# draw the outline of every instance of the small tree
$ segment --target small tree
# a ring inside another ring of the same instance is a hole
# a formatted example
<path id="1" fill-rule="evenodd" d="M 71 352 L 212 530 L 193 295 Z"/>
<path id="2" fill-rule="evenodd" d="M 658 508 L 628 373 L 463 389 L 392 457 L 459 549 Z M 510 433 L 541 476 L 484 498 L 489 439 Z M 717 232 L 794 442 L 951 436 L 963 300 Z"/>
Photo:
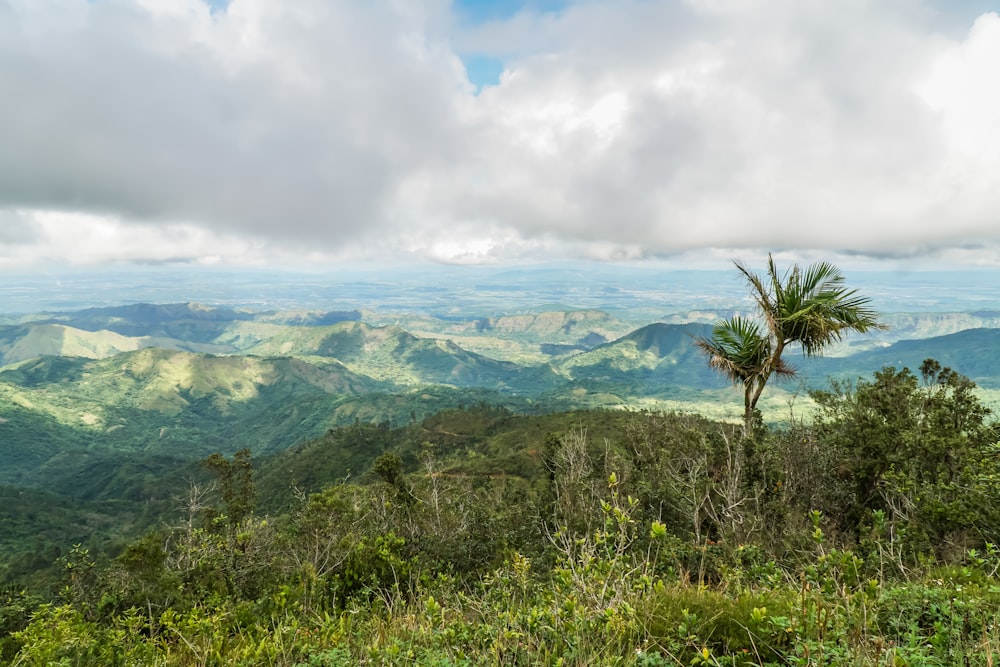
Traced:
<path id="1" fill-rule="evenodd" d="M 997 541 L 1000 536 L 1000 465 L 995 424 L 989 422 L 990 412 L 978 399 L 973 381 L 929 358 L 919 368 L 923 382 L 908 369 L 882 368 L 871 380 L 859 379 L 853 383 L 831 383 L 831 389 L 809 393 L 820 408 L 813 432 L 823 449 L 834 454 L 827 476 L 830 485 L 848 486 L 842 507 L 819 507 L 828 513 L 841 516 L 842 528 L 858 533 L 877 511 L 894 526 L 903 527 L 916 552 Z"/>
<path id="2" fill-rule="evenodd" d="M 751 430 L 756 406 L 767 383 L 773 375 L 788 377 L 795 376 L 795 369 L 784 361 L 782 355 L 788 346 L 798 345 L 806 356 L 819 355 L 828 344 L 840 340 L 845 331 L 865 332 L 886 327 L 877 321 L 877 313 L 868 306 L 870 300 L 843 286 L 844 276 L 836 266 L 823 262 L 813 264 L 803 269 L 796 265 L 781 275 L 769 253 L 767 274 L 759 277 L 740 261 L 733 262 L 747 283 L 758 310 L 755 320 L 737 316 L 717 323 L 710 338 L 699 338 L 694 343 L 709 356 L 708 364 L 723 374 L 735 384 L 744 386 L 744 425 L 748 434 Z"/>
<path id="3" fill-rule="evenodd" d="M 255 508 L 256 492 L 254 481 L 254 473 L 249 449 L 245 448 L 238 451 L 230 461 L 219 453 L 215 453 L 202 461 L 202 465 L 210 471 L 216 478 L 222 493 L 222 497 L 229 522 L 232 527 L 238 526 L 244 519 L 252 514 Z"/>

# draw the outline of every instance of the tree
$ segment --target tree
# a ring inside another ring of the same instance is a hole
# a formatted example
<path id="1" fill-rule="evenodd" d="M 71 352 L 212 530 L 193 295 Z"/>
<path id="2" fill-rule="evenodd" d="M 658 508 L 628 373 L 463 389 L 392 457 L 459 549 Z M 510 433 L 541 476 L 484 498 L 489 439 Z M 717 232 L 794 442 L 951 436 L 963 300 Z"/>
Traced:
<path id="1" fill-rule="evenodd" d="M 767 274 L 759 277 L 740 261 L 733 262 L 746 281 L 757 307 L 757 319 L 736 316 L 718 323 L 709 338 L 699 338 L 694 342 L 708 357 L 709 365 L 743 388 L 745 401 L 744 427 L 750 433 L 757 404 L 766 385 L 772 376 L 793 377 L 796 371 L 781 357 L 787 347 L 798 345 L 806 357 L 820 354 L 827 345 L 841 339 L 845 331 L 865 332 L 886 327 L 877 321 L 877 313 L 869 307 L 869 299 L 844 286 L 844 276 L 838 267 L 825 262 L 814 263 L 803 269 L 796 265 L 781 275 L 769 253 Z"/>
<path id="2" fill-rule="evenodd" d="M 219 453 L 215 453 L 202 461 L 202 465 L 215 475 L 221 489 L 226 512 L 230 525 L 236 527 L 247 517 L 251 515 L 255 509 L 256 493 L 250 449 L 245 448 L 238 451 L 230 461 Z"/>
<path id="3" fill-rule="evenodd" d="M 1000 533 L 1000 463 L 995 425 L 988 422 L 990 412 L 975 395 L 975 382 L 929 358 L 919 367 L 921 380 L 908 369 L 883 368 L 870 380 L 859 379 L 854 383 L 832 383 L 829 390 L 809 392 L 820 409 L 813 432 L 823 448 L 833 453 L 835 473 L 828 475 L 829 483 L 846 482 L 850 487 L 843 507 L 819 507 L 829 514 L 840 514 L 843 528 L 857 533 L 874 512 L 880 512 L 889 522 L 905 528 L 917 551 L 946 548 L 950 543 L 968 547 L 967 542 L 996 542 Z"/>

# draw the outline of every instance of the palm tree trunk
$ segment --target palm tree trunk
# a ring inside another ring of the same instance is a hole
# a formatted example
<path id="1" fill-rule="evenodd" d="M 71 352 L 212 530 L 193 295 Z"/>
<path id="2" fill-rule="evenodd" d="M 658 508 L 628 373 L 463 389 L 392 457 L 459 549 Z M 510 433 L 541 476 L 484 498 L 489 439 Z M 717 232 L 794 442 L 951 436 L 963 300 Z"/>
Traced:
<path id="1" fill-rule="evenodd" d="M 757 390 L 755 396 L 755 386 L 752 384 L 746 386 L 745 393 L 744 428 L 744 436 L 748 437 L 752 430 L 753 420 L 753 416 L 757 400 L 760 394 L 760 390 Z"/>
<path id="2" fill-rule="evenodd" d="M 745 404 L 744 421 L 745 433 L 748 437 L 752 433 L 754 413 L 760 397 L 774 369 L 778 368 L 785 343 L 785 341 L 779 337 L 776 338 L 774 349 L 768 362 L 769 371 L 764 377 L 748 386 L 745 393 Z"/>

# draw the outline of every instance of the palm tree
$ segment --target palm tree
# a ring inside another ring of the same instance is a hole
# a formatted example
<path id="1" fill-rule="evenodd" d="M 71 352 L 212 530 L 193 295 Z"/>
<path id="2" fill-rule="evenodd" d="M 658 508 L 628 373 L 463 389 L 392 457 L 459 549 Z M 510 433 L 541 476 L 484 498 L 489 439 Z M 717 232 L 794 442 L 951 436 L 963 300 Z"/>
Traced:
<path id="1" fill-rule="evenodd" d="M 695 344 L 709 356 L 708 363 L 737 385 L 743 385 L 745 400 L 744 425 L 749 434 L 758 401 L 771 376 L 792 377 L 796 371 L 781 358 L 787 346 L 798 345 L 806 356 L 818 355 L 830 343 L 840 340 L 845 331 L 865 332 L 886 327 L 877 321 L 877 313 L 868 306 L 870 300 L 843 286 L 844 276 L 838 267 L 825 262 L 814 263 L 803 270 L 797 264 L 780 276 L 772 257 L 769 253 L 767 274 L 763 277 L 753 273 L 740 261 L 733 262 L 747 282 L 758 310 L 758 320 L 737 316 L 720 322 L 714 327 L 711 337 L 696 339 Z"/>

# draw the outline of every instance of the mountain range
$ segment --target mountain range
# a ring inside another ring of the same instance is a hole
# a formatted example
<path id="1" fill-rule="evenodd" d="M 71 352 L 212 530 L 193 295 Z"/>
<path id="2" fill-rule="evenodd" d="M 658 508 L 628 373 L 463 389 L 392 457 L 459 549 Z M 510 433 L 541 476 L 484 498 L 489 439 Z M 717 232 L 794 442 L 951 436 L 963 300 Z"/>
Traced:
<path id="1" fill-rule="evenodd" d="M 527 413 L 578 407 L 654 407 L 711 401 L 737 407 L 741 395 L 709 369 L 691 341 L 711 332 L 711 323 L 670 321 L 639 325 L 597 310 L 557 311 L 450 320 L 415 314 L 390 314 L 359 311 L 255 311 L 192 304 L 138 305 L 26 315 L 0 329 L 0 483 L 33 484 L 52 477 L 53 471 L 128 452 L 193 459 L 215 451 L 232 452 L 246 445 L 258 452 L 277 451 L 351 421 L 403 424 L 445 408 L 488 401 Z M 985 390 L 1000 389 L 1000 328 L 972 327 L 1000 319 L 1000 313 L 985 312 L 957 314 L 895 315 L 900 335 L 946 331 L 944 335 L 899 340 L 887 334 L 874 342 L 846 341 L 833 356 L 809 359 L 788 357 L 799 368 L 799 388 L 820 388 L 832 379 L 851 380 L 888 365 L 914 368 L 930 356 L 975 380 Z M 694 319 L 707 320 L 713 313 L 703 311 Z"/>

